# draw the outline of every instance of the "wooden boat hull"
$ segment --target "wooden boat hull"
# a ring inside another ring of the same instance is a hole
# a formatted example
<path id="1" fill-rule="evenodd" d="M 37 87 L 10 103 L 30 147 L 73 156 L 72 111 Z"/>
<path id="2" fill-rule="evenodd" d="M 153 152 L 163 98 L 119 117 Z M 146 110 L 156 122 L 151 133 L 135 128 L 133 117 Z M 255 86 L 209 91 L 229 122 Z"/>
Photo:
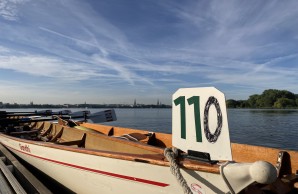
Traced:
<path id="1" fill-rule="evenodd" d="M 110 153 L 88 152 L 81 148 L 70 148 L 66 146 L 56 145 L 51 143 L 37 142 L 11 137 L 0 133 L 0 139 L 1 143 L 14 153 L 24 160 L 76 193 L 144 193 L 183 193 L 182 189 L 175 178 L 171 173 L 168 165 L 154 165 L 141 160 L 126 160 L 109 157 L 105 157 Z M 180 170 L 194 193 L 227 193 L 228 189 L 220 174 L 214 173 L 190 170 Z"/>

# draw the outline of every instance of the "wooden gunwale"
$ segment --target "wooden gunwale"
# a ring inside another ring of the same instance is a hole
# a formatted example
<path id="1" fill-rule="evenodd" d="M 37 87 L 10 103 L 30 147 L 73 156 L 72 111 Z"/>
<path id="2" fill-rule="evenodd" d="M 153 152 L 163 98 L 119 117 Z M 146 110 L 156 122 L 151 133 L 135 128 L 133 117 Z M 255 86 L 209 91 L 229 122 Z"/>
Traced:
<path id="1" fill-rule="evenodd" d="M 266 147 L 258 146 L 244 144 L 232 143 L 231 147 L 232 149 L 232 153 L 233 159 L 237 162 L 254 162 L 260 160 L 266 161 L 270 163 L 275 166 L 277 162 L 278 154 L 281 151 L 285 151 L 289 154 L 290 158 L 290 162 L 289 164 L 291 168 L 292 169 L 290 169 L 293 174 L 297 173 L 298 169 L 298 151 L 295 151 L 280 149 Z"/>

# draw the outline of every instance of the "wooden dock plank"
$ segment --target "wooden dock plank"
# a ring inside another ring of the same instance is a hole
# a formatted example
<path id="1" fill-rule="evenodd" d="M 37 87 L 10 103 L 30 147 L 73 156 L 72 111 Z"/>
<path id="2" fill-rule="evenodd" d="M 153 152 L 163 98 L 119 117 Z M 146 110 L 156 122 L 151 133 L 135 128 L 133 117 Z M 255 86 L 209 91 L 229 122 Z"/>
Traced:
<path id="1" fill-rule="evenodd" d="M 14 173 L 13 173 L 20 183 L 28 193 L 34 193 L 51 194 L 52 192 L 47 188 L 30 172 L 7 150 L 1 143 L 0 145 L 0 152 L 6 157 L 9 162 L 13 167 Z"/>
<path id="2" fill-rule="evenodd" d="M 14 177 L 12 173 L 6 166 L 2 160 L 0 160 L 0 167 L 1 171 L 10 185 L 17 194 L 26 194 L 26 192 L 23 188 L 19 183 L 15 177 Z"/>

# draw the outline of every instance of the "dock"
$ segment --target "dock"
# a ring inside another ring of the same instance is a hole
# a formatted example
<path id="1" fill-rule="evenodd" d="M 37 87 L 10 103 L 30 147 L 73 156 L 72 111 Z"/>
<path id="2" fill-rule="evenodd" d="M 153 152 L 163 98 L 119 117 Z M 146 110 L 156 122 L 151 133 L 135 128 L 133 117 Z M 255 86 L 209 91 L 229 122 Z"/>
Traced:
<path id="1" fill-rule="evenodd" d="M 42 182 L 41 182 L 30 172 L 7 150 L 4 146 L 0 144 L 0 194 L 14 194 L 37 193 L 48 194 L 52 193 L 48 188 L 44 186 Z"/>

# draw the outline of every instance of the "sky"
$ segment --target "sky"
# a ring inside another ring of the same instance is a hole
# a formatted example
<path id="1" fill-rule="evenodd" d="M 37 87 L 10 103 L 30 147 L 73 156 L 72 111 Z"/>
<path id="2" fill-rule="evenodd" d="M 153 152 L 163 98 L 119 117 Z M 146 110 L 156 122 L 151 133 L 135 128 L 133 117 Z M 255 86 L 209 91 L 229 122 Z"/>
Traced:
<path id="1" fill-rule="evenodd" d="M 266 89 L 284 89 L 298 94 L 298 1 L 294 0 L 285 1 L 249 0 L 238 1 L 186 0 L 32 0 L 0 0 L 0 102 L 19 103 L 29 104 L 32 100 L 35 104 L 93 103 L 97 104 L 108 103 L 117 103 L 132 104 L 136 98 L 137 103 L 154 104 L 158 101 L 165 104 L 171 104 L 172 95 L 178 88 L 203 87 L 213 86 L 225 93 L 227 99 L 245 99 L 254 94 L 260 94 Z"/>

